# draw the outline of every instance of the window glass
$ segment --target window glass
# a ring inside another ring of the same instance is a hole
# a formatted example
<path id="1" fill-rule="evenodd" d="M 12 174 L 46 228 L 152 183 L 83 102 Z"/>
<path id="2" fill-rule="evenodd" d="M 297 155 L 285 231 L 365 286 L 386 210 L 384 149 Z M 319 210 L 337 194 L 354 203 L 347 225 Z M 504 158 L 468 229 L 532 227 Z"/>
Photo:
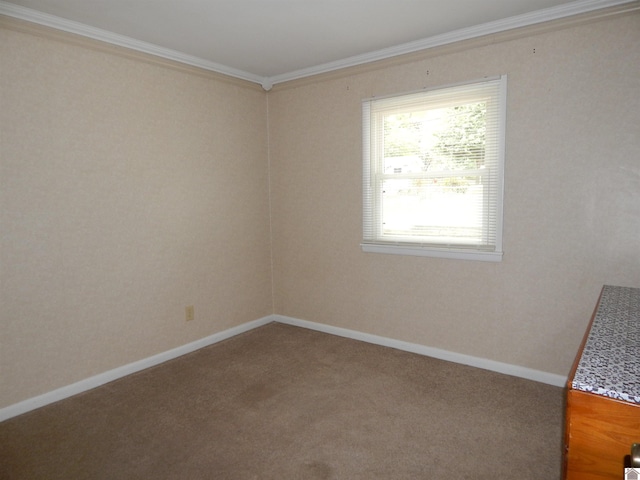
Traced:
<path id="1" fill-rule="evenodd" d="M 364 251 L 427 255 L 500 261 L 501 255 L 504 125 L 506 78 L 501 77 L 480 82 L 379 99 L 371 99 L 363 102 L 364 190 L 364 224 L 363 247 Z"/>

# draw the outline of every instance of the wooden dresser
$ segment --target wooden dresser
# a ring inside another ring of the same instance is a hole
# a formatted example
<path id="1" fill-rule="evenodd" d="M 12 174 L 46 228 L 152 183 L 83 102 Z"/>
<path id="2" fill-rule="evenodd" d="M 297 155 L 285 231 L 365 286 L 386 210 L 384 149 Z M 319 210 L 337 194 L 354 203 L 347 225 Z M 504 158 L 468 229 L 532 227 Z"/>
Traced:
<path id="1" fill-rule="evenodd" d="M 564 479 L 569 480 L 621 480 L 624 476 L 624 459 L 630 454 L 631 444 L 640 442 L 640 288 L 604 286 L 569 377 L 567 394 L 565 418 Z"/>

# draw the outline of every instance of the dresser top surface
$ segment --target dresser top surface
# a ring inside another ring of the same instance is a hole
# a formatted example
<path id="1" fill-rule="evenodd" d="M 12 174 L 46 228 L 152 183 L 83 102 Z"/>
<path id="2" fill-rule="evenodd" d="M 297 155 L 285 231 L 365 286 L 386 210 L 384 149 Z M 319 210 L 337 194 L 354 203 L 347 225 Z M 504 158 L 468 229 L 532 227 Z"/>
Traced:
<path id="1" fill-rule="evenodd" d="M 583 351 L 574 376 L 571 382 L 572 389 L 584 391 L 624 401 L 640 404 L 640 288 L 619 287 L 606 285 L 603 289 Z"/>

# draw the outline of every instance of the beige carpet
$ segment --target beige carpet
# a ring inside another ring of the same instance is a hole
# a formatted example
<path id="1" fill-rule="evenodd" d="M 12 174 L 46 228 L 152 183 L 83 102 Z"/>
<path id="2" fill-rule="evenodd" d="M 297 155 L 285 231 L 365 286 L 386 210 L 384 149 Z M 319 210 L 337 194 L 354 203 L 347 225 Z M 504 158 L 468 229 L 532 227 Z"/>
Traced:
<path id="1" fill-rule="evenodd" d="M 482 479 L 555 480 L 560 478 L 561 459 L 563 392 L 560 388 L 282 324 L 271 324 L 88 392 L 0 423 L 0 479 L 349 479 Z"/>

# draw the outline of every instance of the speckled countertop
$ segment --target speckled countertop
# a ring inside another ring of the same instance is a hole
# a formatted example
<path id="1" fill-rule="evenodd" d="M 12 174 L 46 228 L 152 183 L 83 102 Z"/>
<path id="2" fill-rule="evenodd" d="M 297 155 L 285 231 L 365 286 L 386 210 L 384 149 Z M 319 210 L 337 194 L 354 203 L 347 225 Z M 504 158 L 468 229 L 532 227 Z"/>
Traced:
<path id="1" fill-rule="evenodd" d="M 572 388 L 633 403 L 640 404 L 640 288 L 617 287 L 606 285 L 603 289 L 601 298 L 586 342 L 572 382 Z"/>

